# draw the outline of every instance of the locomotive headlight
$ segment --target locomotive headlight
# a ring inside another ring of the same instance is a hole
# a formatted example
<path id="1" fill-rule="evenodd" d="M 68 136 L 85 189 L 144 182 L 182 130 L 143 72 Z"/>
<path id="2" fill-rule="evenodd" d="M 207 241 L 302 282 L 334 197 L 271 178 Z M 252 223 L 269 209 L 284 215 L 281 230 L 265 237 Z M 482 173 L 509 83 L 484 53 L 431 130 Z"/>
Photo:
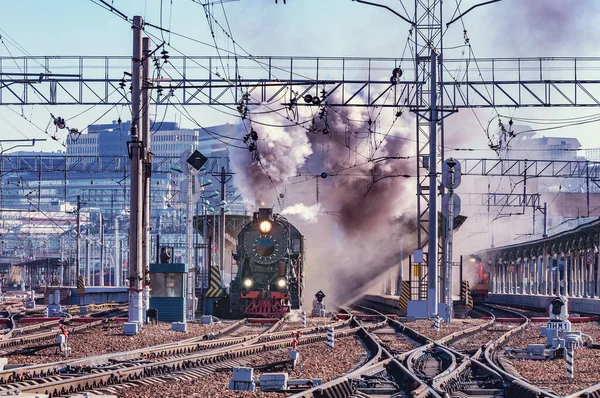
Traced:
<path id="1" fill-rule="evenodd" d="M 262 221 L 259 225 L 259 229 L 261 233 L 266 234 L 270 232 L 272 228 L 272 224 L 270 221 L 266 220 L 264 221 Z"/>
<path id="2" fill-rule="evenodd" d="M 280 278 L 277 282 L 277 284 L 279 288 L 282 288 L 286 287 L 287 283 L 285 279 L 284 278 Z"/>
<path id="3" fill-rule="evenodd" d="M 251 279 L 249 278 L 248 278 L 243 281 L 243 283 L 244 287 L 249 288 L 251 287 L 253 283 Z"/>

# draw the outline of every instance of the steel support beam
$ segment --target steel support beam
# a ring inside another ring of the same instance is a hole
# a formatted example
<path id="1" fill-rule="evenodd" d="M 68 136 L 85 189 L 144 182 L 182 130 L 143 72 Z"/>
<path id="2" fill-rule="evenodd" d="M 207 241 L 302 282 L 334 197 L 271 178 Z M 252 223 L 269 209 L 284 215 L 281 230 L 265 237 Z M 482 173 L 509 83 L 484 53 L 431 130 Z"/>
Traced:
<path id="1" fill-rule="evenodd" d="M 164 95 L 152 98 L 153 104 L 164 105 L 179 102 L 184 105 L 221 105 L 236 106 L 241 100 L 241 93 L 246 91 L 250 105 L 273 101 L 284 90 L 318 96 L 325 89 L 329 106 L 360 106 L 397 107 L 403 105 L 420 108 L 427 79 L 418 69 L 419 60 L 392 58 L 339 57 L 249 57 L 171 56 L 168 63 L 162 66 L 165 76 L 171 76 L 170 81 L 153 87 L 163 90 Z M 439 99 L 452 109 L 502 107 L 600 107 L 600 78 L 594 71 L 600 69 L 600 57 L 543 57 L 538 58 L 478 58 L 477 66 L 468 59 L 445 59 L 438 80 L 443 81 Z M 37 57 L 0 57 L 0 105 L 103 105 L 128 104 L 130 78 L 123 73 L 130 69 L 130 58 L 122 56 L 41 56 Z M 416 1 L 416 41 L 420 44 L 417 53 L 420 58 L 440 41 L 439 20 L 441 16 L 437 1 L 431 1 L 427 7 Z M 397 84 L 390 84 L 390 74 L 400 64 L 403 68 L 403 76 Z M 220 59 L 231 67 L 237 74 L 228 78 L 219 71 L 221 63 Z M 285 96 L 280 102 L 287 104 L 307 105 L 302 98 Z M 457 81 L 451 73 L 461 69 L 461 80 Z"/>

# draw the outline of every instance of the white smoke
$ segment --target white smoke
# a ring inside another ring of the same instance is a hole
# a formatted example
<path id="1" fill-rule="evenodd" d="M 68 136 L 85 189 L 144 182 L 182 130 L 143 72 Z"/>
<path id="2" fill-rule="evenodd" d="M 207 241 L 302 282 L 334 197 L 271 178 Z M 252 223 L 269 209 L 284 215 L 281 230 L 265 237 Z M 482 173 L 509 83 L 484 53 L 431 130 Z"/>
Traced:
<path id="1" fill-rule="evenodd" d="M 234 177 L 235 184 L 240 190 L 246 202 L 252 204 L 262 203 L 262 205 L 272 205 L 274 198 L 270 195 L 274 187 L 278 187 L 297 175 L 298 171 L 305 165 L 307 158 L 313 154 L 312 146 L 304 130 L 297 128 L 284 128 L 268 127 L 264 125 L 277 125 L 282 123 L 280 116 L 269 114 L 255 116 L 253 120 L 257 123 L 254 128 L 258 135 L 259 139 L 257 143 L 261 162 L 250 162 L 248 152 L 244 151 L 232 156 L 232 166 L 236 173 Z M 258 111 L 264 109 L 259 106 Z"/>
<path id="2" fill-rule="evenodd" d="M 281 214 L 286 215 L 297 215 L 300 219 L 309 223 L 314 223 L 318 221 L 318 215 L 321 209 L 321 205 L 317 204 L 309 206 L 307 206 L 302 203 L 297 203 L 297 204 L 289 206 L 282 210 Z"/>

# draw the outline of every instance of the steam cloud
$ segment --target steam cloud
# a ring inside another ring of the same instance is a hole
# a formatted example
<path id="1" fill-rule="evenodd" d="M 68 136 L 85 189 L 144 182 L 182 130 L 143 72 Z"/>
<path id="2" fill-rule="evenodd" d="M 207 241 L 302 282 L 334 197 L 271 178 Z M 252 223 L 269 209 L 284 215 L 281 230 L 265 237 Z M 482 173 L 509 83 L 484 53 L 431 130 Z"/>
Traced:
<path id="1" fill-rule="evenodd" d="M 297 204 L 289 206 L 282 210 L 280 214 L 287 215 L 297 215 L 300 219 L 309 223 L 313 223 L 317 222 L 318 218 L 318 214 L 321 208 L 321 204 L 316 204 L 311 206 L 307 206 L 301 203 L 297 203 Z"/>

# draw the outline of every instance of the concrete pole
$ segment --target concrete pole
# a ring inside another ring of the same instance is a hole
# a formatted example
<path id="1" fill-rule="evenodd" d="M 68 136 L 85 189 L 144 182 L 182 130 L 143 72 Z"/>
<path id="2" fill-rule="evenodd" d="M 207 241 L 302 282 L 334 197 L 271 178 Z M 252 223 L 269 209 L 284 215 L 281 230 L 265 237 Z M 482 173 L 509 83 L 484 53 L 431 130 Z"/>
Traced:
<path id="1" fill-rule="evenodd" d="M 507 272 L 506 275 L 508 278 L 508 289 L 507 293 L 516 294 L 519 287 L 519 276 L 520 275 L 515 272 Z M 523 267 L 523 264 L 519 264 L 519 267 Z M 516 269 L 516 265 L 515 263 L 515 267 Z"/>
<path id="2" fill-rule="evenodd" d="M 438 287 L 437 240 L 437 220 L 438 216 L 437 211 L 437 124 L 438 120 L 437 107 L 437 55 L 432 48 L 431 53 L 430 65 L 431 69 L 430 76 L 430 119 L 429 142 L 429 155 L 430 159 L 429 176 L 429 201 L 428 240 L 428 277 L 427 314 L 429 318 L 438 316 Z"/>
<path id="3" fill-rule="evenodd" d="M 126 251 L 125 240 L 126 239 L 124 239 L 119 242 L 120 257 L 119 270 L 120 276 L 121 286 L 125 286 L 125 282 L 126 278 L 125 278 L 123 266 L 123 262 L 126 261 L 129 263 L 128 252 L 129 249 L 128 246 Z"/>
<path id="4" fill-rule="evenodd" d="M 398 276 L 396 290 L 396 295 L 400 296 L 402 293 L 403 270 L 403 244 L 404 243 L 400 242 L 400 259 L 399 263 Z"/>
<path id="5" fill-rule="evenodd" d="M 507 271 L 508 263 L 505 263 L 500 265 L 500 293 L 506 293 L 506 275 Z"/>
<path id="6" fill-rule="evenodd" d="M 552 257 L 552 253 L 548 253 L 547 255 L 547 259 L 546 259 L 548 266 L 548 287 L 547 294 L 549 295 L 553 295 L 554 291 L 554 276 L 552 268 L 552 262 L 553 258 Z"/>
<path id="7" fill-rule="evenodd" d="M 120 257 L 121 253 L 120 249 L 119 226 L 119 222 L 117 217 L 115 215 L 114 220 L 114 257 L 115 261 L 114 268 L 114 286 L 121 286 L 121 277 L 120 266 L 122 262 Z"/>
<path id="8" fill-rule="evenodd" d="M 566 253 L 562 253 L 563 263 L 564 268 L 563 272 L 565 284 L 564 282 L 564 294 L 567 296 L 571 296 L 570 291 L 570 283 L 571 279 L 568 271 L 570 270 L 571 266 L 569 262 L 569 255 Z"/>
<path id="9" fill-rule="evenodd" d="M 545 201 L 544 205 L 543 216 L 543 233 L 542 237 L 545 238 L 547 238 L 548 237 L 547 232 L 547 204 Z"/>
<path id="10" fill-rule="evenodd" d="M 571 283 L 571 295 L 575 297 L 578 296 L 577 284 L 578 280 L 577 274 L 578 260 L 575 251 L 571 251 L 570 256 L 570 269 L 571 275 L 570 273 Z"/>
<path id="11" fill-rule="evenodd" d="M 600 297 L 600 248 L 599 246 L 595 261 L 596 267 L 596 272 L 595 291 L 595 295 L 596 297 Z"/>
<path id="12" fill-rule="evenodd" d="M 573 297 L 574 295 L 574 284 L 573 265 L 574 267 L 573 260 L 573 256 L 572 251 L 568 253 L 567 257 L 568 271 L 569 287 L 568 292 L 569 290 L 569 296 Z"/>
<path id="13" fill-rule="evenodd" d="M 502 265 L 503 267 L 502 261 L 498 261 L 500 262 L 497 265 L 497 274 L 496 289 L 496 293 L 502 293 Z"/>
<path id="14" fill-rule="evenodd" d="M 579 285 L 578 287 L 579 279 L 578 275 L 579 259 L 579 255 L 578 251 L 573 251 L 571 254 L 571 276 L 572 296 L 579 297 Z"/>
<path id="15" fill-rule="evenodd" d="M 99 228 L 100 242 L 100 275 L 99 286 L 104 287 L 105 285 L 104 277 L 105 267 L 105 255 L 104 257 L 105 250 L 104 227 L 104 223 L 103 216 L 104 215 L 100 214 L 100 224 Z"/>
<path id="16" fill-rule="evenodd" d="M 489 285 L 491 293 L 496 293 L 497 270 L 497 265 L 493 263 L 490 268 L 490 276 Z M 461 279 L 461 283 L 462 285 L 462 281 Z"/>
<path id="17" fill-rule="evenodd" d="M 90 270 L 91 270 L 90 246 L 89 237 L 89 232 L 87 237 L 86 235 L 86 238 L 86 266 L 85 271 L 86 285 L 89 286 L 93 286 L 93 283 L 90 276 L 91 274 Z"/>
<path id="18" fill-rule="evenodd" d="M 587 272 L 587 253 L 584 249 L 580 253 L 580 276 L 581 292 L 581 296 L 584 297 L 588 297 L 588 279 L 586 278 Z"/>
<path id="19" fill-rule="evenodd" d="M 527 294 L 533 294 L 533 269 L 535 265 L 533 264 L 533 260 L 531 257 L 527 257 Z"/>
<path id="20" fill-rule="evenodd" d="M 142 265 L 144 281 L 142 319 L 146 321 L 146 312 L 149 307 L 150 298 L 149 271 L 151 244 L 150 229 L 151 210 L 150 203 L 150 177 L 152 164 L 152 160 L 150 152 L 151 146 L 150 117 L 150 89 L 151 85 L 150 78 L 150 52 L 151 46 L 150 39 L 146 37 L 142 39 L 142 55 L 143 59 L 142 63 L 141 118 L 141 136 L 143 144 L 144 167 L 143 172 L 143 197 L 142 202 L 143 206 L 142 235 Z"/>
<path id="21" fill-rule="evenodd" d="M 543 295 L 545 295 L 546 288 L 547 282 L 547 269 L 545 261 L 545 257 L 543 253 L 542 255 L 539 256 L 540 276 L 538 291 L 538 294 Z"/>
<path id="22" fill-rule="evenodd" d="M 187 182 L 186 220 L 186 262 L 190 268 L 187 277 L 187 295 L 186 299 L 187 305 L 187 315 L 186 319 L 190 321 L 194 320 L 194 290 L 195 275 L 193 271 L 193 238 L 194 234 L 193 227 L 193 203 L 195 192 L 194 176 L 191 171 L 192 167 L 188 165 Z"/>
<path id="23" fill-rule="evenodd" d="M 448 213 L 448 226 L 446 242 L 446 253 L 447 257 L 445 262 L 444 299 L 447 314 L 444 321 L 448 323 L 452 321 L 453 315 L 452 288 L 452 271 L 453 249 L 453 240 L 454 218 L 455 217 L 454 210 L 454 167 L 449 167 L 449 182 L 448 193 L 449 197 L 447 215 Z"/>
<path id="24" fill-rule="evenodd" d="M 525 292 L 523 293 L 527 294 L 531 294 L 531 262 L 529 258 L 523 258 L 521 262 L 521 263 L 523 267 L 523 287 Z"/>
<path id="25" fill-rule="evenodd" d="M 546 247 L 544 247 L 543 252 L 540 258 L 541 264 L 541 283 L 540 287 L 539 292 L 542 295 L 547 295 L 547 289 L 549 277 L 548 272 L 547 255 L 547 251 Z"/>
<path id="26" fill-rule="evenodd" d="M 527 265 L 526 271 L 527 269 L 527 294 L 533 294 L 533 262 L 531 258 L 532 257 L 527 257 L 526 263 Z"/>
<path id="27" fill-rule="evenodd" d="M 209 271 L 210 263 L 209 265 L 210 252 L 210 248 L 208 244 L 209 241 L 208 236 L 208 226 L 207 217 L 208 219 L 207 207 L 203 199 L 203 211 L 202 209 L 203 216 L 203 242 L 204 246 L 203 255 L 203 269 L 201 274 L 201 278 L 202 290 L 204 293 L 205 281 L 205 276 L 209 275 Z"/>
<path id="28" fill-rule="evenodd" d="M 585 252 L 584 263 L 584 276 L 585 274 L 584 280 L 586 291 L 585 297 L 593 297 L 592 280 L 593 282 L 593 270 L 591 262 L 588 261 L 588 256 L 589 254 L 587 248 Z"/>
<path id="29" fill-rule="evenodd" d="M 79 280 L 80 272 L 80 237 L 81 233 L 80 214 L 81 204 L 80 199 L 80 195 L 77 195 L 76 222 L 76 261 L 75 284 Z"/>
<path id="30" fill-rule="evenodd" d="M 582 251 L 578 250 L 576 254 L 576 268 L 577 290 L 577 296 L 581 298 L 584 294 L 583 290 L 583 264 Z"/>
<path id="31" fill-rule="evenodd" d="M 543 282 L 544 275 L 543 274 L 543 261 L 541 256 L 537 255 L 536 255 L 535 259 L 536 263 L 535 283 L 535 287 L 534 291 L 536 295 L 542 294 L 541 290 L 541 286 Z"/>
<path id="32" fill-rule="evenodd" d="M 589 280 L 587 272 L 588 267 L 587 258 L 587 249 L 586 251 L 585 249 L 581 251 L 581 293 L 583 297 L 588 297 L 589 295 L 589 291 L 588 287 L 589 283 Z"/>
<path id="33" fill-rule="evenodd" d="M 582 296 L 581 281 L 581 252 L 582 251 L 578 250 L 575 253 L 574 263 L 575 265 L 574 272 L 575 270 L 575 280 L 576 294 L 577 298 Z"/>
<path id="34" fill-rule="evenodd" d="M 131 98 L 132 110 L 132 121 L 131 140 L 129 144 L 129 149 L 131 161 L 130 190 L 130 217 L 129 246 L 130 253 L 129 260 L 129 273 L 130 287 L 128 321 L 137 323 L 141 325 L 143 320 L 142 313 L 143 304 L 142 299 L 143 281 L 144 277 L 142 259 L 142 176 L 142 165 L 143 145 L 138 136 L 138 128 L 140 128 L 141 86 L 142 31 L 142 17 L 135 16 L 133 22 L 133 34 L 132 79 L 132 94 Z"/>
<path id="35" fill-rule="evenodd" d="M 226 228 L 225 223 L 225 210 L 223 206 L 221 208 L 220 218 L 219 225 L 220 223 L 219 251 L 219 264 L 221 275 L 223 275 L 224 271 L 225 240 L 225 232 Z M 225 167 L 221 167 L 221 199 L 223 202 L 226 198 L 226 174 Z"/>
<path id="36" fill-rule="evenodd" d="M 534 256 L 531 256 L 528 263 L 529 264 L 530 278 L 529 277 L 530 283 L 530 293 L 534 295 L 538 293 L 536 292 L 537 286 L 537 280 L 538 258 Z"/>
<path id="37" fill-rule="evenodd" d="M 501 265 L 498 263 L 497 262 L 495 266 L 495 270 L 494 287 L 494 292 L 496 293 L 500 293 L 501 273 Z"/>

